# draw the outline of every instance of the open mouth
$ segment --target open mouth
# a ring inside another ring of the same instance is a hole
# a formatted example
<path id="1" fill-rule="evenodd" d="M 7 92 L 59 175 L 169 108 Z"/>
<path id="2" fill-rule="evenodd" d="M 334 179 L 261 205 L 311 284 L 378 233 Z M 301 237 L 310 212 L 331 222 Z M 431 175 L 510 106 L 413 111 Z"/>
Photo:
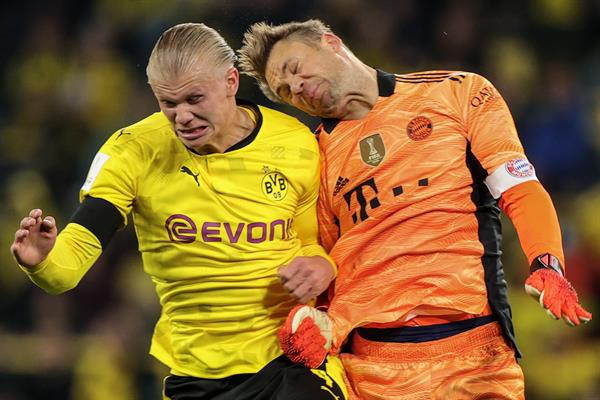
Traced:
<path id="1" fill-rule="evenodd" d="M 205 135 L 206 132 L 208 128 L 208 126 L 198 126 L 198 127 L 186 129 L 178 129 L 179 136 L 183 139 L 190 141 L 197 139 Z"/>

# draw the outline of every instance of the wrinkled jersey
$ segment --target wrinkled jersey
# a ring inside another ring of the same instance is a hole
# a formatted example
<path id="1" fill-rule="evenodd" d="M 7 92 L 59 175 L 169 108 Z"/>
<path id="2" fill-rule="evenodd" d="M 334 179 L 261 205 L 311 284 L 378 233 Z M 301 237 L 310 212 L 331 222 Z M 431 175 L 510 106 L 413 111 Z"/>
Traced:
<path id="1" fill-rule="evenodd" d="M 442 315 L 450 321 L 453 315 L 480 314 L 488 307 L 488 291 L 491 305 L 507 320 L 502 323 L 510 331 L 510 311 L 505 295 L 506 289 L 500 259 L 500 229 L 499 210 L 487 184 L 502 192 L 505 174 L 514 176 L 517 182 L 534 179 L 533 168 L 526 159 L 507 106 L 493 85 L 482 77 L 471 73 L 438 71 L 395 76 L 378 70 L 379 98 L 366 119 L 345 121 L 325 120 L 318 130 L 322 161 L 319 213 L 322 243 L 337 263 L 339 268 L 329 312 L 335 322 L 337 345 L 356 326 L 393 326 L 419 324 L 428 317 Z M 506 173 L 492 182 L 485 179 L 498 169 L 506 169 Z"/>
<path id="2" fill-rule="evenodd" d="M 145 270 L 152 277 L 162 308 L 162 314 L 154 332 L 151 353 L 178 374 L 210 378 L 216 378 L 242 373 L 253 373 L 282 353 L 276 339 L 276 333 L 295 302 L 278 281 L 277 269 L 298 255 L 310 255 L 311 246 L 322 250 L 317 244 L 316 205 L 319 180 L 319 156 L 317 142 L 309 130 L 296 119 L 270 109 L 246 104 L 246 108 L 254 113 L 257 127 L 241 146 L 236 146 L 221 154 L 199 155 L 188 149 L 177 139 L 167 119 L 160 112 L 116 132 L 97 153 L 81 191 L 81 197 L 90 196 L 107 200 L 118 209 L 126 223 L 128 214 L 132 215 Z"/>

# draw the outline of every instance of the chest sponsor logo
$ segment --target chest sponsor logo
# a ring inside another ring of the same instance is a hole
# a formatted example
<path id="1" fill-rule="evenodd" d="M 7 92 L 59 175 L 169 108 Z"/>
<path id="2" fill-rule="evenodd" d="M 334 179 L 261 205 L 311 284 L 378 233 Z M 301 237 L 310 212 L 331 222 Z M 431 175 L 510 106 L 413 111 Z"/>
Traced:
<path id="1" fill-rule="evenodd" d="M 204 243 L 213 242 L 238 243 L 240 241 L 245 241 L 249 243 L 261 243 L 266 241 L 285 240 L 291 237 L 291 228 L 293 221 L 292 219 L 278 219 L 268 222 L 228 222 L 204 221 L 198 226 L 189 216 L 182 214 L 173 214 L 166 219 L 165 226 L 170 241 L 178 243 L 192 243 L 199 239 Z"/>
<path id="2" fill-rule="evenodd" d="M 533 175 L 535 171 L 533 165 L 529 163 L 527 159 L 515 159 L 507 162 L 505 165 L 507 172 L 511 175 L 518 178 L 523 178 L 528 177 Z"/>
<path id="3" fill-rule="evenodd" d="M 380 134 L 376 133 L 363 139 L 359 142 L 360 152 L 362 160 L 367 164 L 374 167 L 379 165 L 384 158 L 386 153 L 385 146 L 382 138 Z"/>
<path id="4" fill-rule="evenodd" d="M 288 189 L 288 183 L 286 177 L 279 171 L 269 171 L 263 176 L 261 184 L 262 191 L 265 196 L 269 199 L 275 201 L 281 201 L 286 197 Z"/>
<path id="5" fill-rule="evenodd" d="M 370 178 L 360 183 L 343 194 L 343 198 L 347 206 L 340 209 L 338 215 L 345 220 L 349 215 L 354 226 L 369 218 L 369 213 L 382 205 L 382 199 L 380 202 L 380 187 L 384 185 L 385 191 L 390 190 L 394 198 L 404 195 L 406 191 L 424 190 L 429 187 L 431 182 L 429 178 L 422 178 L 415 182 L 414 181 L 405 185 L 400 185 L 391 187 L 393 184 L 388 177 L 383 185 L 382 184 L 378 187 L 375 176 L 371 176 Z M 340 225 L 340 219 L 336 218 L 336 224 L 339 230 L 339 235 L 344 233 Z"/>
<path id="6" fill-rule="evenodd" d="M 430 136 L 433 130 L 433 126 L 431 121 L 429 118 L 422 116 L 417 116 L 410 121 L 407 126 L 407 134 L 409 138 L 413 140 L 418 141 L 422 140 Z"/>

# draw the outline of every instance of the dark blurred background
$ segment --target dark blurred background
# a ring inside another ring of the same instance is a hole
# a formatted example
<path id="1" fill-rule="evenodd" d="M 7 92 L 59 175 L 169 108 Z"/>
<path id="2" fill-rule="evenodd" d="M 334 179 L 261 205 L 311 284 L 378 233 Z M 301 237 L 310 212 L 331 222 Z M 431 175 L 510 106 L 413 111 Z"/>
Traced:
<path id="1" fill-rule="evenodd" d="M 243 33 L 250 23 L 265 20 L 276 23 L 317 17 L 327 23 L 365 63 L 399 74 L 438 68 L 478 72 L 490 79 L 503 94 L 512 111 L 525 149 L 541 181 L 553 197 L 562 225 L 568 276 L 597 320 L 575 330 L 547 317 L 541 308 L 524 293 L 522 284 L 529 270 L 510 221 L 505 220 L 504 261 L 509 280 L 517 337 L 522 349 L 528 399 L 600 399 L 600 216 L 600 59 L 600 0 L 537 0 L 509 1 L 475 0 L 401 0 L 391 1 L 335 0 L 312 1 L 256 0 L 252 1 L 150 0 L 24 0 L 2 3 L 0 17 L 0 227 L 3 249 L 0 253 L 0 400 L 46 399 L 101 400 L 158 399 L 166 370 L 147 354 L 154 322 L 160 309 L 149 278 L 144 275 L 131 228 L 119 233 L 96 265 L 75 290 L 60 296 L 51 296 L 34 286 L 14 264 L 8 248 L 20 220 L 31 208 L 40 207 L 64 225 L 78 204 L 78 192 L 96 150 L 113 132 L 159 109 L 146 82 L 145 67 L 153 43 L 165 29 L 179 22 L 204 22 L 220 31 L 235 50 L 240 47 Z M 272 107 L 249 78 L 243 77 L 239 96 Z M 280 105 L 313 127 L 316 121 Z"/>

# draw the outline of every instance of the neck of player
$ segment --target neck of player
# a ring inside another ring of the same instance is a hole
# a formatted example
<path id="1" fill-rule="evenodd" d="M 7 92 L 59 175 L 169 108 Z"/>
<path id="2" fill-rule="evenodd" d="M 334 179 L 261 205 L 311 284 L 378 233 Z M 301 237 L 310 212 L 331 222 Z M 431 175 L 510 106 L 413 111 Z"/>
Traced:
<path id="1" fill-rule="evenodd" d="M 379 96 L 379 90 L 377 78 L 377 73 L 375 69 L 360 62 L 355 68 L 355 72 L 352 76 L 351 84 L 352 88 L 348 95 L 348 99 L 346 111 L 340 119 L 345 120 L 363 119 L 373 108 Z"/>
<path id="2" fill-rule="evenodd" d="M 251 134 L 255 128 L 256 124 L 245 109 L 240 106 L 236 106 L 228 125 L 210 142 L 204 145 L 194 149 L 197 154 L 204 155 L 218 153 L 223 153 L 229 148 L 243 140 Z"/>

